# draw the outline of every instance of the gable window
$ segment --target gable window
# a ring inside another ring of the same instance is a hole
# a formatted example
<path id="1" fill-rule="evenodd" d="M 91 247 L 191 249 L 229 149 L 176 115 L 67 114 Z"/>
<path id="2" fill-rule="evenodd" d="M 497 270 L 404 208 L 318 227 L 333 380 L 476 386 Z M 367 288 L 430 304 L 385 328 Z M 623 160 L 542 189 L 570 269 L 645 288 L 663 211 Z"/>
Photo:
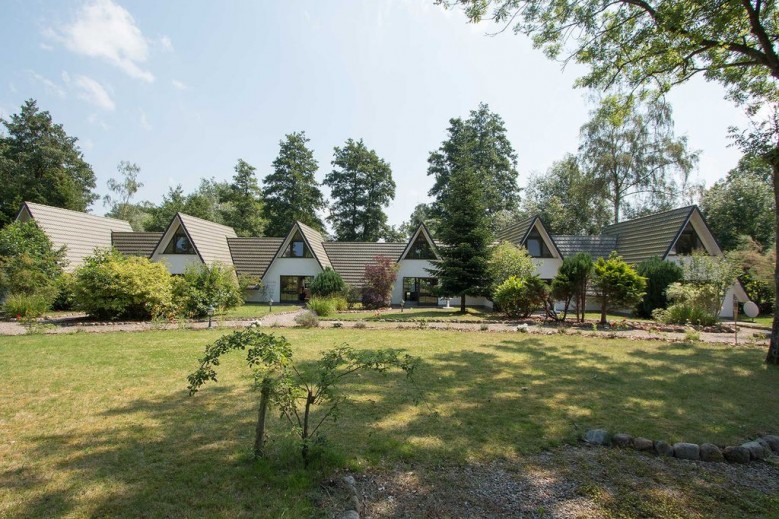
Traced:
<path id="1" fill-rule="evenodd" d="M 680 235 L 674 247 L 676 255 L 688 255 L 698 250 L 706 250 L 698 235 L 690 224 L 688 224 Z"/>
<path id="2" fill-rule="evenodd" d="M 422 232 L 420 232 L 406 255 L 405 259 L 426 260 L 434 260 L 436 257 L 430 244 Z"/>
<path id="3" fill-rule="evenodd" d="M 185 232 L 180 225 L 164 250 L 163 254 L 173 254 L 192 255 L 196 254 L 194 248 Z"/>
<path id="4" fill-rule="evenodd" d="M 534 228 L 532 232 L 528 236 L 526 243 L 527 250 L 531 257 L 538 258 L 552 258 L 553 256 L 539 232 Z"/>
<path id="5" fill-rule="evenodd" d="M 285 250 L 282 257 L 293 258 L 312 258 L 313 256 L 302 236 L 300 232 L 296 231 L 291 240 L 288 247 Z"/>

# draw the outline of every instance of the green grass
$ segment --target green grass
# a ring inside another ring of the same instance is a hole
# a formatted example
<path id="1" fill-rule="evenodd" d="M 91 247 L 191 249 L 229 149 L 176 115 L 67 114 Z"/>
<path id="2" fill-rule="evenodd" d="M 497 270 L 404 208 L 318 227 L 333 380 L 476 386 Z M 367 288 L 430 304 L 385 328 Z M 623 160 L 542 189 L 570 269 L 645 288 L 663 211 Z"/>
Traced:
<path id="1" fill-rule="evenodd" d="M 251 377 L 240 354 L 229 355 L 219 367 L 219 379 L 191 398 L 186 395 L 186 375 L 194 369 L 205 345 L 225 332 L 218 330 L 4 337 L 0 343 L 0 367 L 5 377 L 0 389 L 0 517 L 132 517 L 136 516 L 219 517 L 316 517 L 324 514 L 318 507 L 319 483 L 339 468 L 358 470 L 406 462 L 433 470 L 437 464 L 510 459 L 575 440 L 586 428 L 599 427 L 670 441 L 737 443 L 759 432 L 779 432 L 779 414 L 768 411 L 779 407 L 779 371 L 763 364 L 764 348 L 593 339 L 576 336 L 543 336 L 412 330 L 276 329 L 287 337 L 304 372 L 323 351 L 346 341 L 356 348 L 400 347 L 424 359 L 413 386 L 395 374 L 360 376 L 344 386 L 354 399 L 343 411 L 338 426 L 326 429 L 328 441 L 310 470 L 303 470 L 296 447 L 285 439 L 288 429 L 272 412 L 268 459 L 256 462 L 250 457 L 257 395 L 250 390 Z"/>
<path id="2" fill-rule="evenodd" d="M 750 319 L 740 315 L 739 321 L 749 322 L 753 322 L 758 325 L 767 328 L 771 328 L 773 324 L 773 315 L 767 316 L 759 316 L 753 319 Z"/>
<path id="3" fill-rule="evenodd" d="M 236 308 L 227 310 L 221 317 L 225 319 L 236 319 L 261 318 L 268 314 L 270 310 L 268 303 L 246 303 Z M 283 307 L 276 306 L 275 311 L 283 311 Z"/>

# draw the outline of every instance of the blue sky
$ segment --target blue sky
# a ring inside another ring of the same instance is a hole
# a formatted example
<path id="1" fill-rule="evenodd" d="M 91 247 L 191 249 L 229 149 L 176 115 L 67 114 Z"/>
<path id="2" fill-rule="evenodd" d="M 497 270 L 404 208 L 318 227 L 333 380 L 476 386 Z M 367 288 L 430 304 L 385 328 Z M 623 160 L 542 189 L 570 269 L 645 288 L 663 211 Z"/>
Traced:
<path id="1" fill-rule="evenodd" d="M 579 127 L 587 120 L 586 92 L 571 86 L 584 69 L 550 62 L 523 37 L 507 32 L 491 37 L 494 27 L 467 24 L 462 14 L 433 5 L 433 0 L 317 1 L 185 1 L 73 0 L 61 1 L 3 0 L 0 41 L 0 116 L 16 113 L 25 99 L 34 98 L 79 142 L 87 161 L 94 167 L 101 195 L 121 159 L 139 164 L 144 185 L 138 198 L 158 202 L 170 186 L 181 183 L 188 192 L 204 177 L 231 178 L 238 157 L 255 166 L 260 179 L 268 173 L 283 134 L 305 129 L 319 162 L 319 181 L 330 169 L 333 147 L 342 145 L 347 138 L 361 138 L 392 166 L 398 194 L 388 210 L 390 222 L 398 225 L 425 196 L 432 182 L 426 175 L 428 153 L 440 145 L 451 117 L 465 116 L 482 101 L 502 116 L 519 157 L 520 185 L 524 185 L 531 172 L 542 172 L 566 153 L 577 151 Z M 709 186 L 735 165 L 741 153 L 728 145 L 727 127 L 747 124 L 743 112 L 724 99 L 720 85 L 695 80 L 672 92 L 677 134 L 688 136 L 691 147 L 702 152 L 697 176 Z M 92 210 L 101 215 L 105 209 L 98 201 Z"/>

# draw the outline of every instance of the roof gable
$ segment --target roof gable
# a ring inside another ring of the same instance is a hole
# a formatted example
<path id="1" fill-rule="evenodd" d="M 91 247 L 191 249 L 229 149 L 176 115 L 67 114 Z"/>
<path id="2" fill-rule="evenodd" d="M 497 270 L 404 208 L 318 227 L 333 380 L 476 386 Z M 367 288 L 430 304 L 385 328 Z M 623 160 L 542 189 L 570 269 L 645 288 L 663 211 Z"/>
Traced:
<path id="1" fill-rule="evenodd" d="M 424 223 L 420 223 L 417 229 L 407 243 L 397 261 L 399 262 L 405 259 L 414 244 L 421 234 L 427 242 L 435 256 L 437 260 L 441 260 L 438 248 L 429 231 Z"/>
<path id="2" fill-rule="evenodd" d="M 297 220 L 278 247 L 272 259 L 265 268 L 262 273 L 263 277 L 272 264 L 277 260 L 282 257 L 284 251 L 289 245 L 296 232 L 300 232 L 304 242 L 322 269 L 323 270 L 328 267 L 333 268 L 324 245 L 324 240 L 319 232 Z"/>
<path id="3" fill-rule="evenodd" d="M 529 236 L 534 229 L 538 230 L 547 247 L 555 257 L 562 259 L 563 255 L 540 217 L 536 215 L 511 225 L 497 234 L 498 241 L 507 241 L 520 247 L 525 246 Z"/>
<path id="4" fill-rule="evenodd" d="M 133 232 L 129 222 L 30 202 L 25 202 L 17 215 L 17 219 L 23 221 L 32 218 L 50 239 L 55 249 L 65 246 L 66 250 L 65 256 L 69 263 L 64 269 L 69 272 L 81 265 L 84 259 L 92 254 L 96 248 L 112 248 L 112 232 Z"/>
<path id="5" fill-rule="evenodd" d="M 239 275 L 243 274 L 258 277 L 262 277 L 274 258 L 284 239 L 279 237 L 238 237 L 227 239 L 229 248 L 236 271 Z"/>
<path id="6" fill-rule="evenodd" d="M 181 213 L 176 213 L 168 227 L 161 237 L 151 256 L 162 255 L 173 234 L 174 230 L 181 226 L 195 251 L 203 263 L 207 264 L 220 263 L 226 265 L 232 265 L 232 258 L 227 240 L 236 237 L 235 231 L 230 227 Z"/>
<path id="7" fill-rule="evenodd" d="M 604 228 L 602 232 L 603 235 L 617 237 L 617 251 L 627 263 L 637 263 L 655 256 L 665 259 L 684 228 L 693 214 L 697 209 L 696 205 L 662 212 L 610 225 Z"/>

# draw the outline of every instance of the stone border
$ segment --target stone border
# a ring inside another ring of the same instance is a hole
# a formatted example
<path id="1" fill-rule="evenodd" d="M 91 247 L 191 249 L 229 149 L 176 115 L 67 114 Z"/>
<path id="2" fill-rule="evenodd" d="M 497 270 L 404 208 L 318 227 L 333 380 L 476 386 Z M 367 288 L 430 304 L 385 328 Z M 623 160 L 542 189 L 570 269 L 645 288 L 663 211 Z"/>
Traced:
<path id="1" fill-rule="evenodd" d="M 342 482 L 348 491 L 349 497 L 349 501 L 347 507 L 343 512 L 336 516 L 337 519 L 360 519 L 359 509 L 360 507 L 360 503 L 356 486 L 356 482 L 353 476 L 347 475 L 342 478 Z"/>
<path id="2" fill-rule="evenodd" d="M 584 442 L 591 445 L 604 446 L 611 446 L 623 448 L 632 448 L 638 451 L 654 453 L 660 456 L 673 457 L 680 459 L 709 462 L 716 462 L 747 463 L 760 460 L 779 459 L 779 435 L 766 435 L 738 446 L 727 446 L 723 448 L 711 443 L 698 444 L 683 442 L 679 442 L 672 445 L 662 440 L 653 440 L 642 437 L 634 437 L 625 433 L 619 433 L 612 435 L 605 429 L 593 429 L 588 431 L 581 437 Z"/>

